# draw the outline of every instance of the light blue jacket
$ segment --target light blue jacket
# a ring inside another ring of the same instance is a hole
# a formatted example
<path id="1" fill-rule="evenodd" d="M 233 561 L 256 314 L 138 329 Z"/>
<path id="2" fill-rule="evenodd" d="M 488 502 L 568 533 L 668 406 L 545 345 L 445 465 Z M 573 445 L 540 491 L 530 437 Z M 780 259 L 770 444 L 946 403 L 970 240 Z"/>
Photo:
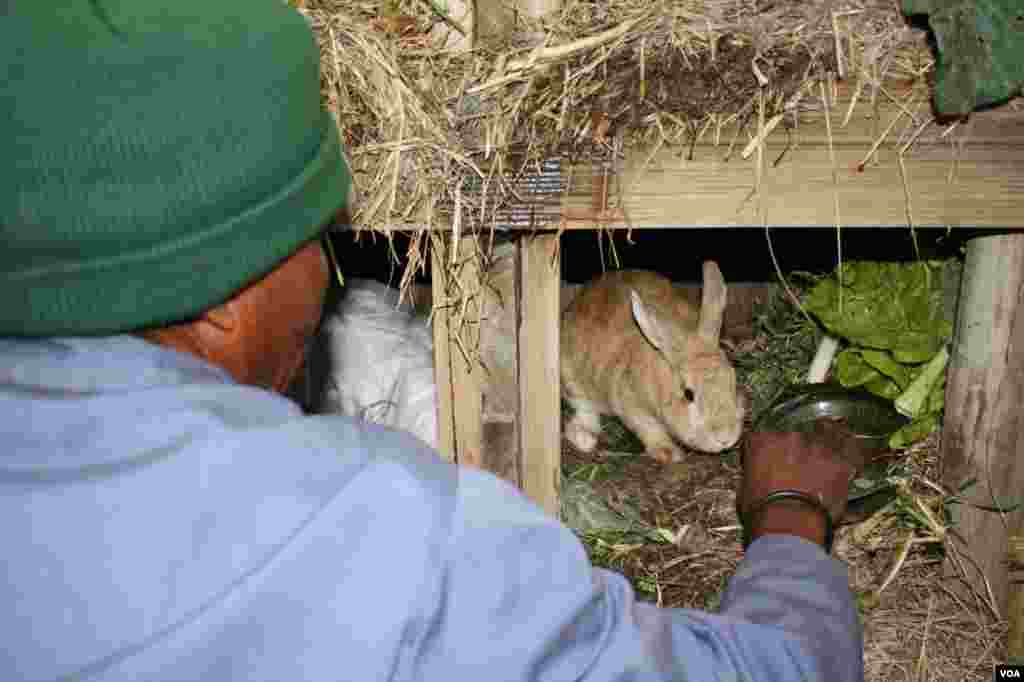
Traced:
<path id="1" fill-rule="evenodd" d="M 128 336 L 97 339 L 0 340 L 0 523 L 4 546 L 0 574 L 0 681 L 32 680 L 316 682 L 329 680 L 536 681 L 677 680 L 861 680 L 861 631 L 843 566 L 810 543 L 788 536 L 767 536 L 754 543 L 730 584 L 718 615 L 639 604 L 622 576 L 592 567 L 577 537 L 504 483 L 487 474 L 454 468 L 410 436 L 339 417 L 305 417 L 290 400 L 232 382 L 225 373 L 200 361 Z"/>

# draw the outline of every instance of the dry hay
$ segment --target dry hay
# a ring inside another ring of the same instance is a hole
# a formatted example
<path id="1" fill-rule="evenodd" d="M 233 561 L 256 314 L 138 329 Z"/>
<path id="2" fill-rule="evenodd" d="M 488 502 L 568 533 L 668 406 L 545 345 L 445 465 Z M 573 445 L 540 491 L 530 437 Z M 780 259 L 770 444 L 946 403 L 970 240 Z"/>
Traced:
<path id="1" fill-rule="evenodd" d="M 608 0 L 597 2 L 566 0 L 562 9 L 540 20 L 517 16 L 507 32 L 479 42 L 471 51 L 451 47 L 456 20 L 444 16 L 426 0 L 303 0 L 301 10 L 310 20 L 321 46 L 324 94 L 341 127 L 359 192 L 348 217 L 358 233 L 414 229 L 402 282 L 403 290 L 426 265 L 425 247 L 442 236 L 414 228 L 441 230 L 456 244 L 460 235 L 494 228 L 512 207 L 538 201 L 525 195 L 523 178 L 538 172 L 540 163 L 554 156 L 576 162 L 621 159 L 626 150 L 673 148 L 686 152 L 699 140 L 725 146 L 727 156 L 764 139 L 772 128 L 822 116 L 829 105 L 823 87 L 845 78 L 856 100 L 897 97 L 885 88 L 895 82 L 926 93 L 932 65 L 924 31 L 908 25 L 894 0 L 805 1 L 801 0 Z M 539 219 L 549 229 L 562 218 L 557 207 Z M 831 112 L 839 126 L 842 112 Z M 599 225 L 601 211 L 591 216 Z"/>
<path id="2" fill-rule="evenodd" d="M 994 616 L 989 595 L 973 593 L 943 568 L 944 553 L 952 553 L 957 574 L 962 576 L 970 558 L 958 553 L 954 544 L 946 541 L 947 528 L 942 522 L 942 509 L 951 496 L 933 482 L 938 480 L 939 443 L 936 435 L 901 455 L 900 493 L 894 506 L 877 512 L 872 518 L 848 528 L 836 553 L 850 566 L 851 586 L 859 596 L 865 631 L 866 680 L 990 680 L 994 664 L 1005 662 L 1006 623 Z"/>
<path id="3" fill-rule="evenodd" d="M 969 592 L 961 581 L 944 574 L 943 553 L 956 550 L 947 540 L 943 509 L 951 496 L 938 485 L 938 439 L 934 436 L 904 452 L 892 454 L 891 479 L 898 483 L 898 495 L 892 503 L 868 517 L 850 517 L 838 531 L 833 553 L 848 566 L 851 587 L 857 599 L 864 628 L 865 679 L 869 682 L 991 679 L 993 665 L 1005 661 L 1005 623 L 994 616 L 987 595 Z M 735 504 L 740 475 L 736 450 L 714 457 L 693 452 L 685 463 L 665 468 L 637 454 L 643 447 L 611 422 L 602 437 L 603 452 L 584 455 L 566 445 L 562 459 L 569 479 L 588 479 L 605 505 L 628 519 L 640 519 L 631 531 L 595 532 L 583 536 L 594 563 L 627 575 L 642 598 L 669 607 L 713 609 L 742 556 Z M 751 421 L 766 404 L 774 389 L 805 369 L 821 332 L 809 326 L 781 292 L 757 313 L 759 333 L 733 350 L 739 380 L 752 395 L 754 408 Z M 970 564 L 970 558 L 957 555 L 955 565 Z"/>

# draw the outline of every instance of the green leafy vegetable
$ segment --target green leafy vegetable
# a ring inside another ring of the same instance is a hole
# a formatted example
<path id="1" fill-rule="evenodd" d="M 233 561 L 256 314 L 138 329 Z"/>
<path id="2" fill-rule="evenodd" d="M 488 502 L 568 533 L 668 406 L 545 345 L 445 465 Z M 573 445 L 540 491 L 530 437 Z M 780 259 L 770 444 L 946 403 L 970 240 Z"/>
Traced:
<path id="1" fill-rule="evenodd" d="M 845 339 L 849 346 L 838 354 L 834 363 L 835 377 L 846 387 L 860 387 L 895 402 L 896 409 L 913 421 L 892 435 L 890 445 L 897 448 L 905 447 L 926 437 L 937 428 L 944 403 L 945 368 L 948 361 L 946 346 L 952 334 L 951 295 L 958 284 L 959 263 L 951 261 L 920 261 L 908 264 L 856 261 L 846 263 L 831 277 L 819 281 L 806 297 L 805 307 L 822 322 L 830 334 Z"/>
<path id="2" fill-rule="evenodd" d="M 848 349 L 839 353 L 835 360 L 835 365 L 837 377 L 842 385 L 849 387 L 862 386 L 883 376 L 865 361 L 856 349 Z"/>
<path id="3" fill-rule="evenodd" d="M 924 439 L 932 433 L 937 430 L 939 423 L 939 414 L 930 414 L 915 420 L 895 432 L 889 439 L 889 447 L 893 449 L 902 449 L 908 447 L 914 443 Z"/>
<path id="4" fill-rule="evenodd" d="M 887 352 L 866 349 L 859 351 L 864 360 L 872 367 L 886 377 L 892 380 L 899 389 L 905 389 L 910 383 L 912 372 L 906 366 L 902 365 L 894 359 L 893 355 Z"/>
<path id="5" fill-rule="evenodd" d="M 835 360 L 838 380 L 846 387 L 863 387 L 871 392 L 890 399 L 895 398 L 900 392 L 900 385 L 884 374 L 865 358 L 863 349 L 852 348 L 842 351 Z"/>
<path id="6" fill-rule="evenodd" d="M 844 338 L 856 346 L 890 351 L 897 362 L 904 363 L 924 362 L 931 358 L 951 336 L 952 324 L 944 315 L 943 283 L 945 263 L 941 261 L 921 261 L 907 264 L 864 261 L 854 261 L 843 264 L 838 277 L 822 280 L 809 294 L 805 305 L 833 335 Z"/>
<path id="7" fill-rule="evenodd" d="M 902 414 L 908 417 L 915 418 L 922 416 L 930 403 L 929 398 L 933 386 L 937 383 L 944 372 L 948 359 L 948 352 L 943 346 L 938 353 L 923 367 L 908 389 L 894 401 L 895 407 Z"/>

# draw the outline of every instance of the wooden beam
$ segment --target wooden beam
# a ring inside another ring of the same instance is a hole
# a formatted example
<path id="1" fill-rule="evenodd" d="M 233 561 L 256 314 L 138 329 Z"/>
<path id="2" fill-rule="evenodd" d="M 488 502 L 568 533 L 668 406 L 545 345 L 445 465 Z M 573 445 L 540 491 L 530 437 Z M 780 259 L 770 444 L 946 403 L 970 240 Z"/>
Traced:
<path id="1" fill-rule="evenodd" d="M 558 236 L 554 234 L 539 234 L 519 240 L 519 274 L 516 297 L 521 312 L 518 332 L 519 384 L 519 426 L 522 486 L 525 493 L 547 511 L 557 517 L 559 513 L 561 435 L 559 337 L 560 323 L 560 265 Z"/>
<path id="2" fill-rule="evenodd" d="M 848 105 L 839 100 L 832 108 L 832 141 L 836 162 L 832 163 L 824 118 L 788 132 L 779 124 L 766 139 L 761 190 L 765 223 L 777 226 L 833 226 L 838 218 L 842 226 L 949 226 L 1006 227 L 1024 225 L 1024 114 L 1007 107 L 973 114 L 970 120 L 945 135 L 946 128 L 933 123 L 925 127 L 912 148 L 904 155 L 901 173 L 899 151 L 905 140 L 931 116 L 926 108 L 909 107 L 918 114 L 914 123 L 893 104 L 857 105 L 847 127 L 839 127 Z M 744 160 L 740 155 L 749 138 L 741 136 L 730 156 L 728 148 L 734 129 L 726 128 L 715 146 L 713 131 L 708 131 L 689 157 L 689 147 L 681 142 L 670 149 L 630 148 L 614 172 L 605 174 L 588 165 L 574 166 L 568 175 L 572 180 L 562 207 L 566 229 L 592 229 L 600 224 L 615 228 L 746 226 L 763 224 L 756 193 L 756 152 Z M 897 122 L 873 157 L 867 154 L 895 118 Z"/>
<path id="3" fill-rule="evenodd" d="M 954 532 L 949 538 L 958 552 L 947 554 L 951 559 L 965 551 L 972 560 L 959 562 L 967 572 L 968 581 L 987 603 L 991 594 L 995 613 L 1005 616 L 1008 600 L 1006 553 L 1009 537 L 1021 535 L 1024 509 L 1018 509 L 1024 482 L 1024 434 L 1021 406 L 1024 401 L 1024 307 L 1019 294 L 1024 288 L 1024 233 L 972 239 L 969 243 L 963 273 L 952 359 L 948 372 L 941 454 L 944 484 L 966 502 L 954 505 Z M 991 511 L 1001 506 L 1006 512 Z"/>

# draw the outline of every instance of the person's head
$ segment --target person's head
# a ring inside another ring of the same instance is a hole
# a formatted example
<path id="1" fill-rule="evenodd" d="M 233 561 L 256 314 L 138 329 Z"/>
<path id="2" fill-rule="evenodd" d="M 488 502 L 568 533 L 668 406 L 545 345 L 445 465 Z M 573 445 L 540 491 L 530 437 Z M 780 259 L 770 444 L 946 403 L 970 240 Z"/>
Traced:
<path id="1" fill-rule="evenodd" d="M 0 22 L 0 51 L 5 87 L 0 99 L 0 228 L 0 336 L 77 336 L 131 333 L 214 360 L 243 382 L 283 390 L 302 361 L 303 336 L 316 327 L 329 274 L 318 238 L 347 200 L 350 181 L 335 122 L 320 104 L 319 52 L 308 22 L 281 0 L 131 0 L 76 0 L 56 7 L 43 3 L 15 3 Z"/>

